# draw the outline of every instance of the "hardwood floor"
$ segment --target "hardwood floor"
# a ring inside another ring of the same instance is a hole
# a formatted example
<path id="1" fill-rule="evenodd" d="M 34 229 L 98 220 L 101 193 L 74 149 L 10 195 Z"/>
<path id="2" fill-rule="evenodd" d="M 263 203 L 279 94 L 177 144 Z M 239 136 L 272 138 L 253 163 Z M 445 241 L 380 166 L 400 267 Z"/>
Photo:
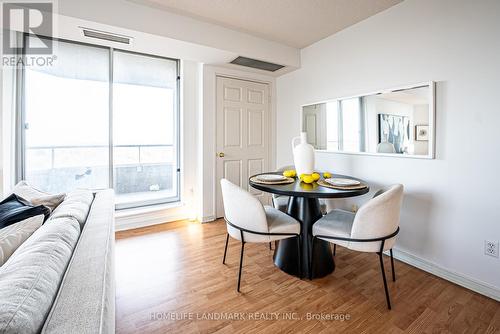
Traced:
<path id="1" fill-rule="evenodd" d="M 117 233 L 116 252 L 116 299 L 117 333 L 279 333 L 283 332 L 340 333 L 500 333 L 500 303 L 400 262 L 396 261 L 397 282 L 388 281 L 394 310 L 387 311 L 377 255 L 354 252 L 338 246 L 335 272 L 327 277 L 311 281 L 292 277 L 282 272 L 272 264 L 272 253 L 266 244 L 246 244 L 245 249 L 241 294 L 236 292 L 236 286 L 240 247 L 239 242 L 230 239 L 226 264 L 222 264 L 226 230 L 223 221 L 206 224 L 178 222 Z M 390 262 L 386 256 L 385 263 L 388 277 L 390 277 Z"/>

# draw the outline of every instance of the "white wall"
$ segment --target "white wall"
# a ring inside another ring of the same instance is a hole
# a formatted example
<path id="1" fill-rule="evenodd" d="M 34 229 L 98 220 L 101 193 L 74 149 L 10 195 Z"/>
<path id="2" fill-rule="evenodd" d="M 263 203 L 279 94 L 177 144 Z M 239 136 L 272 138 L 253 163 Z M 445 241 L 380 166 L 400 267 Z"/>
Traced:
<path id="1" fill-rule="evenodd" d="M 401 182 L 406 186 L 401 220 L 401 232 L 396 247 L 415 260 L 443 270 L 449 276 L 455 274 L 463 280 L 475 285 L 476 289 L 500 299 L 500 259 L 484 256 L 484 239 L 500 240 L 500 214 L 497 208 L 500 202 L 500 173 L 499 136 L 500 113 L 497 96 L 500 89 L 500 19 L 500 0 L 406 0 L 400 4 L 302 50 L 302 68 L 277 79 L 278 102 L 277 107 L 277 166 L 292 162 L 290 140 L 300 132 L 300 105 L 345 96 L 350 96 L 396 86 L 433 80 L 437 82 L 436 97 L 436 160 L 428 160 L 317 153 L 317 168 L 358 176 L 368 181 L 375 187 Z"/>

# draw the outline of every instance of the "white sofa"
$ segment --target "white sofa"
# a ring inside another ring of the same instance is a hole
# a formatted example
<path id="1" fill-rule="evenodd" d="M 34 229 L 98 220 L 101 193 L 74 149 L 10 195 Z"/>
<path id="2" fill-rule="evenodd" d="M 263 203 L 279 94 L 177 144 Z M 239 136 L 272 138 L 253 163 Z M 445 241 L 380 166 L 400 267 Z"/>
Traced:
<path id="1" fill-rule="evenodd" d="M 114 194 L 112 190 L 105 190 L 94 193 L 87 191 L 78 191 L 68 194 L 66 198 L 54 211 L 48 220 L 15 251 L 5 264 L 0 267 L 0 333 L 115 333 L 114 242 Z"/>

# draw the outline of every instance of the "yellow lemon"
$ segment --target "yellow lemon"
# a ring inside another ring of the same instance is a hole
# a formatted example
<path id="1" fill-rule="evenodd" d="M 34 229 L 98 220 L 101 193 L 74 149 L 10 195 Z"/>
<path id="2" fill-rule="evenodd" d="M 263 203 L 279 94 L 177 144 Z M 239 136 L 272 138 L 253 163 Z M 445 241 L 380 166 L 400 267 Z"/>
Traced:
<path id="1" fill-rule="evenodd" d="M 300 174 L 299 179 L 302 180 L 304 179 L 302 178 L 308 174 Z"/>
<path id="2" fill-rule="evenodd" d="M 287 170 L 283 172 L 283 176 L 288 177 L 294 177 L 294 175 L 293 171 L 289 170 Z"/>
<path id="3" fill-rule="evenodd" d="M 315 181 L 312 175 L 305 175 L 302 177 L 302 181 L 305 183 L 309 184 L 314 182 Z"/>
<path id="4" fill-rule="evenodd" d="M 320 174 L 319 174 L 316 172 L 311 175 L 314 180 L 314 181 L 318 181 L 320 178 Z"/>
<path id="5" fill-rule="evenodd" d="M 332 177 L 331 173 L 327 172 L 325 172 L 324 171 L 323 176 L 325 179 L 330 178 Z"/>

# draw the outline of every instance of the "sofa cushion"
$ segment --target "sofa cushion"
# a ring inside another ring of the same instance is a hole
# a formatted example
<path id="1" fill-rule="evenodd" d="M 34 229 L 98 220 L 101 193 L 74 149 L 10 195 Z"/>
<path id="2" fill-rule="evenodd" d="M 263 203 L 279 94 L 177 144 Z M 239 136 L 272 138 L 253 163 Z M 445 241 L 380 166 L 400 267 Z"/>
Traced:
<path id="1" fill-rule="evenodd" d="M 39 205 L 43 205 L 47 207 L 52 211 L 63 201 L 65 197 L 65 193 L 57 194 L 50 194 L 37 189 L 28 184 L 26 181 L 21 181 L 13 188 L 13 193 L 25 199 L 30 202 L 35 206 Z"/>
<path id="2" fill-rule="evenodd" d="M 0 333 L 38 333 L 42 328 L 58 291 L 59 286 L 79 237 L 80 231 L 78 222 L 70 217 L 61 219 L 53 219 L 42 226 L 25 242 L 21 245 L 0 269 L 0 319 Z"/>
<path id="3" fill-rule="evenodd" d="M 24 220 L 8 226 L 0 230 L 0 266 L 2 266 L 17 248 L 29 238 L 43 223 L 44 219 L 44 215 L 36 215 L 38 216 L 31 217 Z"/>
<path id="4" fill-rule="evenodd" d="M 88 190 L 77 190 L 67 194 L 65 199 L 56 209 L 53 213 L 51 218 L 74 217 L 79 223 L 82 228 L 85 223 L 86 219 L 91 205 L 94 197 L 92 192 Z"/>
<path id="5" fill-rule="evenodd" d="M 293 233 L 300 234 L 300 225 L 297 220 L 292 217 L 273 207 L 268 206 L 264 206 L 266 217 L 268 223 L 269 233 Z"/>
<path id="6" fill-rule="evenodd" d="M 34 206 L 30 203 L 24 199 L 15 194 L 12 194 L 0 202 L 0 229 L 13 224 L 34 216 L 42 214 L 47 218 L 50 214 L 50 209 L 44 206 Z"/>
<path id="7" fill-rule="evenodd" d="M 339 209 L 334 209 L 314 224 L 312 230 L 314 235 L 334 236 L 336 237 L 351 238 L 351 231 L 353 223 L 355 217 L 355 213 Z M 350 241 L 340 240 L 334 240 L 334 243 L 344 247 L 348 247 Z M 330 241 L 330 239 L 325 238 L 326 241 Z"/>
<path id="8" fill-rule="evenodd" d="M 69 203 L 74 202 L 80 202 L 89 205 L 93 202 L 94 196 L 93 192 L 89 190 L 82 189 L 79 189 L 72 191 L 67 194 L 65 200 L 65 202 Z"/>

